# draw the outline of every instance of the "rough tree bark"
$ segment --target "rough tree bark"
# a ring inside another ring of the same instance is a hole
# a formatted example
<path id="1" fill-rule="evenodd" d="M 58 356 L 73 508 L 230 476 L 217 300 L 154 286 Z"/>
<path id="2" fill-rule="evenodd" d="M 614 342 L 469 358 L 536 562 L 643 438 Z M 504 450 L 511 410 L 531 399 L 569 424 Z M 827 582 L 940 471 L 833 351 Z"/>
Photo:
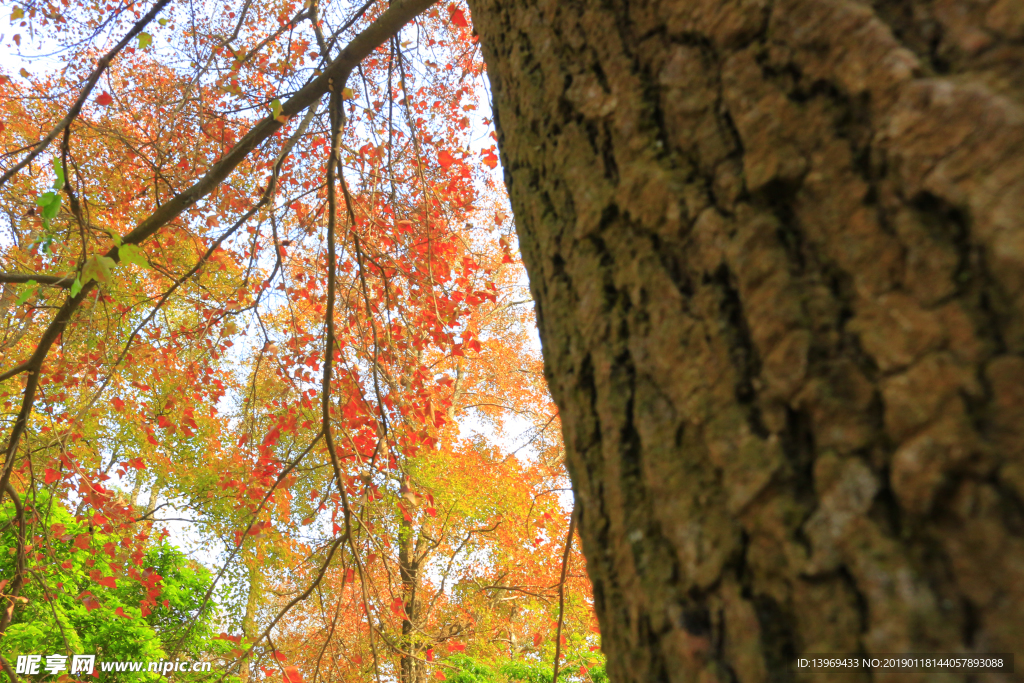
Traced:
<path id="1" fill-rule="evenodd" d="M 1024 239 L 1024 3 L 1020 0 L 604 0 L 469 0 L 491 79 L 502 161 L 536 304 L 548 380 L 560 409 L 583 541 L 612 681 L 799 681 L 790 659 L 800 652 L 1024 652 Z M 965 680 L 966 676 L 927 674 L 920 680 Z"/>

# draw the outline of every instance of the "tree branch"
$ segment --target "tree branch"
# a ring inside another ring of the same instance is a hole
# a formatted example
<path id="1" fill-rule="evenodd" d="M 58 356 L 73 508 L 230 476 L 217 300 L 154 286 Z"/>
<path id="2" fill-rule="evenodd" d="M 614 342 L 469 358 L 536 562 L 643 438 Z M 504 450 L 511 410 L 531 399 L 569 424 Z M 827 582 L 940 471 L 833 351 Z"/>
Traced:
<path id="1" fill-rule="evenodd" d="M 26 273 L 0 273 L 0 283 L 26 283 L 33 281 L 39 284 L 54 286 L 65 288 L 69 288 L 75 279 L 73 276 L 60 276 Z"/>

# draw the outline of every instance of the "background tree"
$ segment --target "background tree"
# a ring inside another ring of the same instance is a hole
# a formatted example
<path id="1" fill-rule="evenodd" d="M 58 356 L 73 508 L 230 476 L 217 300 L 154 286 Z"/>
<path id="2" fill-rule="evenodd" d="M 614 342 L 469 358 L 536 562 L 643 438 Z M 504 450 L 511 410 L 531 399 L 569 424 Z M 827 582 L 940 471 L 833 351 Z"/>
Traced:
<path id="1" fill-rule="evenodd" d="M 1021 70 L 1024 6 L 1019 0 L 875 3 L 845 0 L 597 2 L 470 2 L 490 76 L 502 163 L 537 309 L 548 378 L 561 418 L 609 673 L 613 681 L 781 681 L 795 678 L 790 659 L 807 652 L 1010 652 L 1023 650 L 1022 440 L 1024 403 L 1024 127 Z"/>
<path id="2" fill-rule="evenodd" d="M 26 569 L 28 580 L 18 596 L 23 605 L 7 628 L 0 649 L 8 658 L 27 653 L 67 654 L 96 653 L 103 659 L 129 661 L 165 659 L 167 649 L 189 631 L 180 653 L 194 661 L 222 661 L 230 649 L 213 640 L 212 624 L 218 611 L 213 603 L 202 604 L 202 597 L 210 583 L 210 572 L 164 542 L 155 542 L 141 558 L 142 570 L 129 571 L 139 582 L 115 579 L 124 563 L 131 564 L 130 553 L 114 535 L 101 533 L 90 522 L 76 522 L 73 516 L 45 493 L 19 501 L 26 513 L 26 536 L 39 551 L 29 554 Z M 0 546 L 0 571 L 6 577 L 16 577 L 20 527 L 7 524 Z M 159 680 L 159 674 L 113 673 L 106 676 L 108 680 Z M 9 499 L 3 512 L 6 519 L 16 518 Z M 197 681 L 216 678 L 212 671 L 196 676 Z"/>
<path id="3" fill-rule="evenodd" d="M 49 609 L 102 610 L 116 629 L 159 614 L 164 596 L 153 584 L 169 556 L 153 543 L 162 528 L 187 529 L 211 574 L 181 583 L 192 612 L 160 619 L 160 642 L 141 650 L 139 628 L 123 652 L 140 657 L 217 656 L 221 677 L 423 682 L 477 667 L 504 679 L 550 671 L 557 652 L 566 679 L 587 680 L 601 667 L 587 581 L 569 529 L 571 512 L 556 413 L 547 395 L 529 328 L 531 302 L 513 254 L 512 221 L 492 171 L 497 164 L 493 134 L 478 107 L 483 64 L 463 6 L 425 2 L 239 2 L 198 7 L 169 1 L 100 4 L 31 2 L 14 6 L 8 40 L 26 67 L 2 74 L 0 186 L 4 328 L 0 346 L 0 421 L 7 436 L 0 485 L 9 501 L 45 497 L 75 525 L 101 535 L 112 560 L 71 582 L 45 557 L 59 557 L 67 540 L 26 505 L 7 507 L 5 533 L 15 533 L 0 629 L 12 655 L 52 647 L 52 637 L 21 627 Z M 94 633 L 80 647 L 104 655 Z"/>

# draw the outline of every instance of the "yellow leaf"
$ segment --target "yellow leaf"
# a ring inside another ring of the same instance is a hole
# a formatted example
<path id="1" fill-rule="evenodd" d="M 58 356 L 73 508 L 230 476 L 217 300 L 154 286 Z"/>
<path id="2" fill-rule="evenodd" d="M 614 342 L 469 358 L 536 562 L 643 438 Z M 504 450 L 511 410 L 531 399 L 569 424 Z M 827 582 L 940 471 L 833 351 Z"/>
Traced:
<path id="1" fill-rule="evenodd" d="M 345 87 L 342 92 L 342 100 L 349 100 L 354 98 L 354 94 L 351 88 Z"/>
<path id="2" fill-rule="evenodd" d="M 104 285 L 109 285 L 111 280 L 111 270 L 116 263 L 108 257 L 100 255 L 93 255 L 84 263 L 81 273 L 81 277 L 83 284 L 88 282 L 94 279 Z"/>
<path id="3" fill-rule="evenodd" d="M 23 9 L 19 7 L 15 7 L 12 11 L 10 17 L 10 21 L 13 22 L 20 19 L 24 18 L 24 13 Z"/>

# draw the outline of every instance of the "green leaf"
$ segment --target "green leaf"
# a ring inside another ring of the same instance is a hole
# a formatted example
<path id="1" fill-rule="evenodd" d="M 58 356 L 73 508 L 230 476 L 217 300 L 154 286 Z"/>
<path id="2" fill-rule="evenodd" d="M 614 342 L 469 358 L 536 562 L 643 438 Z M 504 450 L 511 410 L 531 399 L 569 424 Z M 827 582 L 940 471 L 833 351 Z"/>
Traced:
<path id="1" fill-rule="evenodd" d="M 24 13 L 23 9 L 19 7 L 15 7 L 12 11 L 10 17 L 10 21 L 13 22 L 23 18 L 24 17 Z"/>
<path id="2" fill-rule="evenodd" d="M 115 246 L 121 247 L 122 243 L 121 236 L 115 231 L 111 231 L 109 234 Z"/>
<path id="3" fill-rule="evenodd" d="M 152 44 L 152 35 L 146 32 L 141 32 L 138 36 L 139 39 L 138 46 L 139 49 L 143 49 L 148 46 Z"/>
<path id="4" fill-rule="evenodd" d="M 143 269 L 147 269 L 150 267 L 146 258 L 145 253 L 138 245 L 128 244 L 119 247 L 119 257 L 123 262 L 133 264 Z"/>
<path id="5" fill-rule="evenodd" d="M 46 192 L 36 200 L 37 205 L 43 208 L 43 218 L 47 222 L 56 216 L 59 212 L 61 204 L 60 196 L 53 192 Z"/>
<path id="6" fill-rule="evenodd" d="M 282 105 L 279 99 L 274 99 L 271 103 L 272 114 L 272 118 L 276 119 L 280 114 L 282 109 Z"/>
<path id="7" fill-rule="evenodd" d="M 158 23 L 162 26 L 166 26 L 168 23 L 168 19 L 164 18 L 159 18 Z"/>
<path id="8" fill-rule="evenodd" d="M 29 280 L 19 297 L 16 303 L 19 306 L 25 303 L 36 289 L 38 285 L 37 281 L 33 280 Z"/>
<path id="9" fill-rule="evenodd" d="M 65 184 L 65 178 L 61 161 L 57 158 L 53 158 L 53 165 L 57 179 L 53 186 L 53 190 L 59 190 L 63 188 Z"/>
<path id="10" fill-rule="evenodd" d="M 82 269 L 81 276 L 84 284 L 94 279 L 98 282 L 104 285 L 109 285 L 111 280 L 111 271 L 115 264 L 112 258 L 100 255 L 93 255 L 87 260 Z"/>
<path id="11" fill-rule="evenodd" d="M 70 294 L 72 297 L 76 296 L 82 290 L 83 284 L 77 276 L 70 288 Z"/>

